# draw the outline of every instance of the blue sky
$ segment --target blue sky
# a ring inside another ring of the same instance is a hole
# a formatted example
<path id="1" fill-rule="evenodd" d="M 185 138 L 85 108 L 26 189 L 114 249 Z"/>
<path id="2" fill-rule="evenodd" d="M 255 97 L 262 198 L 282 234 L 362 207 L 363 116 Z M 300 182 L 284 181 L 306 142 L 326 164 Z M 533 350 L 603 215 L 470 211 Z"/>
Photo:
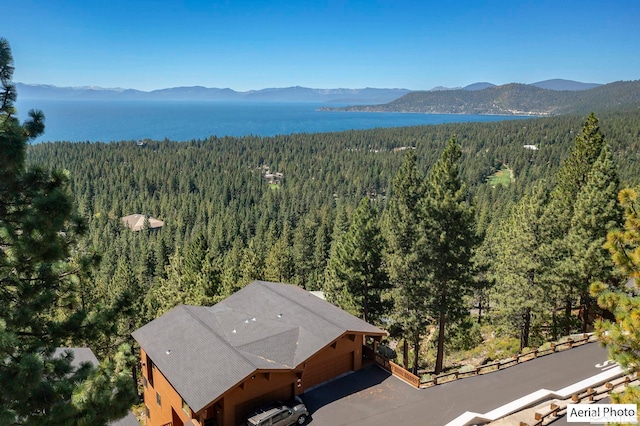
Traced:
<path id="1" fill-rule="evenodd" d="M 3 3 L 0 36 L 8 39 L 13 51 L 16 82 L 77 86 L 121 87 L 148 90 L 179 86 L 227 87 L 241 91 L 271 87 L 360 88 L 365 87 L 429 89 L 435 86 L 457 87 L 481 81 L 503 84 L 513 82 L 529 83 L 554 78 L 600 83 L 640 79 L 640 2 L 636 0 L 433 1 L 429 0 L 260 0 L 15 0 Z"/>

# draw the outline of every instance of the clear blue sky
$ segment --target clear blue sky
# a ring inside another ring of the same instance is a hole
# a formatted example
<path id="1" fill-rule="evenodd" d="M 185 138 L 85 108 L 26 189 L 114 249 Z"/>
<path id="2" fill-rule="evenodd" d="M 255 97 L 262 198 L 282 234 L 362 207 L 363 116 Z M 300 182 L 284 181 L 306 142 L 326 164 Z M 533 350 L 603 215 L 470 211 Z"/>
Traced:
<path id="1" fill-rule="evenodd" d="M 271 87 L 303 86 L 316 88 L 369 87 L 429 89 L 435 86 L 457 87 L 481 81 L 503 84 L 513 82 L 529 83 L 554 78 L 600 83 L 640 79 L 640 1 L 636 0 L 508 0 L 484 1 L 414 0 L 13 0 L 6 0 L 0 10 L 0 36 L 9 40 L 14 54 L 16 82 L 77 86 L 121 87 L 148 90 L 179 86 L 227 87 L 241 91 Z"/>

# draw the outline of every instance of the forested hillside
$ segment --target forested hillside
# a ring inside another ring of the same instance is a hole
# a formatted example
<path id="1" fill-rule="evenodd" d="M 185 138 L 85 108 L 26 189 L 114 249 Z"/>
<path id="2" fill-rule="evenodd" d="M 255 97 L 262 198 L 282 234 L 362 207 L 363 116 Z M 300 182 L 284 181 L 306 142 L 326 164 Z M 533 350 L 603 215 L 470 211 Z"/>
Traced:
<path id="1" fill-rule="evenodd" d="M 381 112 L 422 112 L 427 113 L 525 115 L 548 116 L 564 114 L 586 114 L 592 111 L 599 113 L 616 108 L 628 108 L 637 109 L 640 104 L 640 80 L 615 82 L 586 90 L 574 91 L 557 91 L 524 84 L 512 84 L 490 87 L 480 90 L 453 90 L 424 92 L 418 91 L 409 93 L 391 102 L 380 105 L 352 106 L 341 108 L 326 108 L 335 110 Z"/>
<path id="2" fill-rule="evenodd" d="M 452 134 L 461 146 L 460 174 L 469 187 L 469 200 L 475 203 L 479 234 L 485 232 L 493 220 L 502 217 L 505 206 L 518 199 L 536 183 L 551 189 L 554 175 L 568 153 L 585 120 L 581 115 L 490 123 L 471 123 L 320 134 L 301 134 L 272 137 L 216 138 L 184 142 L 150 141 L 140 147 L 134 140 L 117 143 L 52 143 L 32 145 L 28 151 L 29 163 L 68 170 L 80 214 L 89 220 L 89 233 L 82 246 L 100 253 L 103 259 L 94 276 L 94 285 L 86 291 L 87 301 L 114 301 L 123 290 L 134 290 L 138 313 L 131 323 L 122 324 L 122 341 L 135 328 L 179 303 L 214 303 L 255 278 L 294 283 L 310 290 L 323 290 L 327 262 L 335 235 L 346 232 L 352 212 L 364 196 L 371 198 L 378 211 L 385 210 L 392 191 L 392 180 L 405 158 L 405 150 L 415 147 L 417 167 L 424 176 L 440 155 Z M 637 154 L 640 149 L 640 112 L 599 116 L 623 186 L 640 183 Z M 163 229 L 134 232 L 122 225 L 120 217 L 138 212 L 166 221 Z M 492 187 L 486 179 L 504 165 L 512 169 L 515 180 L 509 185 Z M 101 351 L 111 352 L 120 341 L 103 341 Z M 267 174 L 283 173 L 276 183 L 270 183 Z"/>

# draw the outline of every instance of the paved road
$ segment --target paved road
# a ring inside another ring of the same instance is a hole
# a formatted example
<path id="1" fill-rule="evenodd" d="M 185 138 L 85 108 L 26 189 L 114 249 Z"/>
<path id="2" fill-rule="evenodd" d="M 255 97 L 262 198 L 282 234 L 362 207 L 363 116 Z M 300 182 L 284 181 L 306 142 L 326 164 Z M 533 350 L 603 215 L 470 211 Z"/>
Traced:
<path id="1" fill-rule="evenodd" d="M 544 357 L 493 373 L 461 380 L 421 390 L 415 389 L 399 379 L 374 366 L 369 367 L 306 393 L 303 397 L 311 413 L 310 425 L 315 426 L 336 426 L 343 425 L 356 426 L 445 425 L 467 411 L 484 413 L 540 389 L 557 390 L 598 374 L 602 370 L 595 365 L 607 360 L 607 351 L 596 343 L 590 343 L 580 347 Z"/>

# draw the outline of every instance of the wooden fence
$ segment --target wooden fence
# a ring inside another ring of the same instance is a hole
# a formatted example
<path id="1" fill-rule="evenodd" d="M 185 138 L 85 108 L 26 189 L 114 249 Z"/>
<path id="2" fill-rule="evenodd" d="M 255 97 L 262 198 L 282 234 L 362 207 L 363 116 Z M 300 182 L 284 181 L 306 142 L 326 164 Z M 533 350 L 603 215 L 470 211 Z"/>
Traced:
<path id="1" fill-rule="evenodd" d="M 595 335 L 589 334 L 584 334 L 576 339 L 569 338 L 565 341 L 557 343 L 552 343 L 548 348 L 542 349 L 535 349 L 515 356 L 511 358 L 476 367 L 471 370 L 462 372 L 458 370 L 447 373 L 441 374 L 425 381 L 421 381 L 420 377 L 403 368 L 378 352 L 374 349 L 367 346 L 363 346 L 363 353 L 366 358 L 373 359 L 377 365 L 405 381 L 411 385 L 418 388 L 425 388 L 456 380 L 463 378 L 470 377 L 504 369 L 532 359 L 573 348 L 596 340 Z"/>
<path id="2" fill-rule="evenodd" d="M 377 365 L 384 369 L 388 371 L 395 376 L 403 380 L 409 384 L 417 388 L 420 388 L 420 378 L 389 359 L 378 353 L 375 353 L 375 361 Z"/>
<path id="3" fill-rule="evenodd" d="M 573 348 L 596 340 L 595 335 L 589 334 L 584 334 L 576 339 L 568 338 L 566 341 L 558 343 L 551 343 L 550 347 L 543 349 L 535 349 L 515 356 L 511 358 L 476 367 L 469 371 L 461 372 L 458 370 L 451 372 L 438 375 L 420 383 L 420 387 L 425 388 L 459 379 L 483 374 L 504 369 L 532 359 Z"/>
<path id="4" fill-rule="evenodd" d="M 555 417 L 561 415 L 566 411 L 567 403 L 576 404 L 586 400 L 590 403 L 594 401 L 594 398 L 600 395 L 608 394 L 618 387 L 627 385 L 635 379 L 630 376 L 626 376 L 621 380 L 608 382 L 598 390 L 590 388 L 579 394 L 573 394 L 570 400 L 563 403 L 553 403 L 549 405 L 549 409 L 543 412 L 535 412 L 535 423 L 531 424 L 521 421 L 519 426 L 541 426 L 546 422 L 552 422 Z"/>

